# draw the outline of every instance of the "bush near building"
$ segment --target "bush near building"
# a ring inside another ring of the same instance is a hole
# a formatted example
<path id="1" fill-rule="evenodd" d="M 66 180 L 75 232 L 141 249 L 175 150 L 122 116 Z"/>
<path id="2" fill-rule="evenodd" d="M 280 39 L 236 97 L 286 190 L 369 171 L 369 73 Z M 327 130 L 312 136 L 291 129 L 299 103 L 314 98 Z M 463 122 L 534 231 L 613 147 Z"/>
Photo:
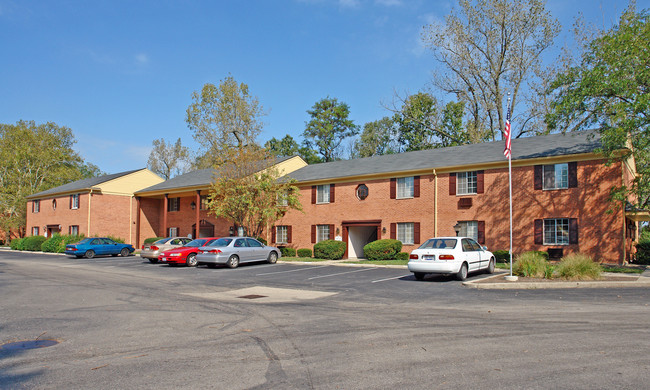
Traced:
<path id="1" fill-rule="evenodd" d="M 532 277 L 543 278 L 549 275 L 550 264 L 548 262 L 546 257 L 541 254 L 545 252 L 533 251 L 529 251 L 518 255 L 513 264 L 513 274 L 524 277 Z"/>
<path id="2" fill-rule="evenodd" d="M 314 257 L 317 258 L 335 260 L 341 259 L 345 253 L 346 248 L 347 244 L 345 242 L 333 240 L 324 240 L 314 245 Z"/>
<path id="3" fill-rule="evenodd" d="M 300 248 L 302 249 L 298 249 L 297 252 L 298 257 L 309 258 L 313 257 L 312 256 L 312 250 L 308 248 Z"/>
<path id="4" fill-rule="evenodd" d="M 398 260 L 408 260 L 409 258 L 409 253 L 405 252 L 400 252 L 396 254 L 395 258 Z"/>
<path id="5" fill-rule="evenodd" d="M 369 260 L 388 260 L 395 259 L 397 254 L 401 251 L 402 247 L 401 241 L 392 239 L 383 239 L 371 242 L 364 246 L 363 250 L 364 252 L 364 256 Z"/>
<path id="6" fill-rule="evenodd" d="M 650 239 L 644 240 L 636 244 L 637 250 L 635 263 L 639 264 L 650 265 Z"/>
<path id="7" fill-rule="evenodd" d="M 38 235 L 39 236 L 30 236 L 25 238 L 23 242 L 23 246 L 24 250 L 29 251 L 41 251 L 41 246 L 47 239 L 46 237 Z"/>
<path id="8" fill-rule="evenodd" d="M 17 238 L 10 241 L 10 249 L 15 250 L 24 250 L 24 242 L 25 238 Z"/>
<path id="9" fill-rule="evenodd" d="M 78 242 L 86 236 L 82 235 L 63 235 L 55 234 L 49 238 L 41 245 L 41 249 L 43 252 L 58 253 L 63 253 L 67 244 L 75 243 Z"/>
<path id="10" fill-rule="evenodd" d="M 157 241 L 166 237 L 151 237 L 144 240 L 143 244 L 149 244 Z"/>
<path id="11" fill-rule="evenodd" d="M 510 255 L 509 250 L 496 250 L 491 252 L 495 255 L 495 258 L 497 263 L 509 263 L 510 261 Z"/>
<path id="12" fill-rule="evenodd" d="M 555 267 L 554 274 L 562 278 L 574 280 L 591 280 L 598 279 L 602 271 L 600 264 L 594 262 L 592 258 L 583 254 L 573 254 L 563 258 L 557 266 Z"/>
<path id="13" fill-rule="evenodd" d="M 285 247 L 281 247 L 280 250 L 282 257 L 295 257 L 296 255 L 296 249 L 294 248 Z"/>

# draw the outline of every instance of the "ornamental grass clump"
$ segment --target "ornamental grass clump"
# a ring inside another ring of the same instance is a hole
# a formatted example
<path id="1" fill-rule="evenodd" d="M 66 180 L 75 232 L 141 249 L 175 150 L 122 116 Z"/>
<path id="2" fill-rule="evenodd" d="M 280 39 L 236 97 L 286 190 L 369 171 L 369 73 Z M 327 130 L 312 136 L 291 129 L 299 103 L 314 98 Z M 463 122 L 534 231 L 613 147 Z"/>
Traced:
<path id="1" fill-rule="evenodd" d="M 573 280 L 594 280 L 600 278 L 602 268 L 599 263 L 594 262 L 592 258 L 583 254 L 573 254 L 567 256 L 562 259 L 555 269 L 555 275 L 561 278 Z"/>
<path id="2" fill-rule="evenodd" d="M 543 278 L 549 275 L 548 274 L 549 264 L 545 257 L 541 254 L 537 252 L 524 252 L 516 257 L 513 266 L 513 274 L 524 277 L 532 277 Z"/>

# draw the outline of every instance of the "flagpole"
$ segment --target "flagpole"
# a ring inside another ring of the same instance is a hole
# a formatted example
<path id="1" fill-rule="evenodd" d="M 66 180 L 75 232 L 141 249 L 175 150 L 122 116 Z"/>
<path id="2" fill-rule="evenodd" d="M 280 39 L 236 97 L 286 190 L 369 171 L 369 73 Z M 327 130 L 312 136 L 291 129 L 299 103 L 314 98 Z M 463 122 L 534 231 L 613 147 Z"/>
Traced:
<path id="1" fill-rule="evenodd" d="M 510 267 L 510 275 L 505 277 L 507 281 L 515 281 L 519 278 L 513 275 L 513 213 L 512 190 L 512 166 L 511 162 L 512 158 L 511 143 L 511 125 L 510 121 L 511 117 L 511 102 L 510 93 L 508 93 L 506 122 L 503 135 L 505 140 L 505 147 L 504 154 L 508 160 L 509 191 L 509 223 L 510 243 L 509 247 Z"/>
<path id="2" fill-rule="evenodd" d="M 509 198 L 510 220 L 510 244 L 509 248 L 510 262 L 510 276 L 512 279 L 513 273 L 513 257 L 512 253 L 513 249 L 513 222 L 512 189 L 512 174 L 511 155 L 508 159 L 509 173 Z"/>

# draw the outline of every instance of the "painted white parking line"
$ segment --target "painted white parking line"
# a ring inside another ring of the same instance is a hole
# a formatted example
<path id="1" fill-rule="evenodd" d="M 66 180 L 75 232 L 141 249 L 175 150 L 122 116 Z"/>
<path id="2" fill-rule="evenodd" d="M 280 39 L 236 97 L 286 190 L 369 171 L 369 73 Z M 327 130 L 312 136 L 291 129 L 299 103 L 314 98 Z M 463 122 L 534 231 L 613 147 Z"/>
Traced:
<path id="1" fill-rule="evenodd" d="M 280 271 L 267 273 L 257 274 L 255 275 L 258 276 L 268 275 L 275 274 L 288 273 L 314 269 L 319 268 L 328 267 L 328 265 L 324 265 L 320 266 L 313 266 L 297 269 L 285 271 Z"/>
<path id="2" fill-rule="evenodd" d="M 408 276 L 412 275 L 410 274 L 406 274 L 408 275 L 405 275 L 389 278 L 377 280 L 371 281 L 371 283 L 375 283 L 380 282 L 391 280 L 398 279 Z"/>
<path id="3" fill-rule="evenodd" d="M 366 268 L 364 269 L 360 269 L 352 271 L 343 272 L 332 274 L 317 276 L 309 278 L 306 280 L 311 280 L 321 278 L 346 274 L 366 271 L 372 270 L 375 268 Z"/>

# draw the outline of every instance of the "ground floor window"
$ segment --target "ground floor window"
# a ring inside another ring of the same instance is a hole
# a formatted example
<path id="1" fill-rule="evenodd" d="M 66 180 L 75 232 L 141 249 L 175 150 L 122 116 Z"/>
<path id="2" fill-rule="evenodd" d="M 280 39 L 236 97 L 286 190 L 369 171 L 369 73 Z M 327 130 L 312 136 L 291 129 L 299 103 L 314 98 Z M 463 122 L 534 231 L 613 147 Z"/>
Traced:
<path id="1" fill-rule="evenodd" d="M 467 237 L 474 239 L 475 241 L 479 241 L 478 221 L 460 221 L 459 223 L 461 227 L 459 234 L 460 236 Z"/>
<path id="2" fill-rule="evenodd" d="M 570 224 L 568 218 L 559 218 L 555 219 L 544 219 L 544 234 L 543 243 L 546 245 L 564 245 L 569 244 L 569 228 Z"/>
<path id="3" fill-rule="evenodd" d="M 316 242 L 319 242 L 327 240 L 330 238 L 330 226 L 328 225 L 317 225 L 317 233 Z"/>
<path id="4" fill-rule="evenodd" d="M 38 236 L 39 234 L 39 227 L 32 227 L 32 235 L 34 236 Z"/>
<path id="5" fill-rule="evenodd" d="M 288 226 L 277 226 L 276 229 L 276 237 L 275 242 L 279 244 L 284 244 L 288 243 Z"/>
<path id="6" fill-rule="evenodd" d="M 401 241 L 405 245 L 414 245 L 414 223 L 397 223 L 397 240 Z"/>
<path id="7" fill-rule="evenodd" d="M 179 228 L 177 227 L 172 227 L 168 228 L 168 237 L 174 237 L 178 236 L 179 232 Z"/>
<path id="8" fill-rule="evenodd" d="M 70 226 L 69 227 L 69 234 L 72 235 L 79 235 L 79 226 L 77 225 L 72 225 Z"/>

